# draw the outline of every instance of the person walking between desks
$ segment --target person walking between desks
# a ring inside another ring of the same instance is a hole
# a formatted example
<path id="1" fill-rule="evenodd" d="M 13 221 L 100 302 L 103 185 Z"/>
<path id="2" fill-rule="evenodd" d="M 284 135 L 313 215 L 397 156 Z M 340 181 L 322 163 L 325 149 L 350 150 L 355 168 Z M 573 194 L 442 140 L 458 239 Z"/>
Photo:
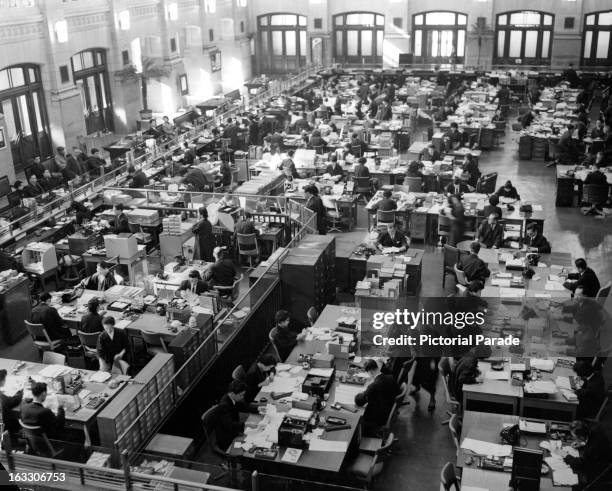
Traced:
<path id="1" fill-rule="evenodd" d="M 195 236 L 194 256 L 194 260 L 202 260 L 208 262 L 214 262 L 213 251 L 215 243 L 212 231 L 212 225 L 208 219 L 208 213 L 207 208 L 203 207 L 199 209 L 200 219 L 192 228 L 192 232 Z"/>

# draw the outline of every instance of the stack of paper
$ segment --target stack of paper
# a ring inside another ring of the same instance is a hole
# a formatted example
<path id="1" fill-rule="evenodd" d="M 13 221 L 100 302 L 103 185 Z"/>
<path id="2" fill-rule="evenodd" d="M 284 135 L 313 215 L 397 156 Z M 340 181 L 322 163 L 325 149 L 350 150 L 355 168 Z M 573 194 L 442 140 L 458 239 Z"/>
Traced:
<path id="1" fill-rule="evenodd" d="M 503 457 L 510 456 L 512 452 L 512 447 L 509 445 L 502 445 L 469 438 L 465 438 L 461 445 L 461 448 L 472 451 L 474 453 L 480 455 L 484 455 L 498 457 Z"/>
<path id="2" fill-rule="evenodd" d="M 485 372 L 485 379 L 490 380 L 509 380 L 510 376 L 510 371 L 501 371 L 492 370 Z"/>
<path id="3" fill-rule="evenodd" d="M 552 372 L 555 364 L 553 359 L 546 359 L 530 358 L 530 365 L 531 369 L 539 370 L 548 372 Z"/>
<path id="4" fill-rule="evenodd" d="M 309 449 L 311 451 L 334 452 L 346 452 L 348 448 L 348 442 L 344 441 L 339 441 L 325 440 L 317 438 L 313 438 L 310 442 Z"/>
<path id="5" fill-rule="evenodd" d="M 531 433 L 546 434 L 547 432 L 546 424 L 544 423 L 532 421 L 521 419 L 519 422 L 519 428 L 521 431 Z"/>
<path id="6" fill-rule="evenodd" d="M 313 376 L 324 377 L 331 377 L 333 373 L 334 369 L 332 368 L 314 368 L 310 369 L 309 374 Z"/>
<path id="7" fill-rule="evenodd" d="M 540 394 L 553 394 L 557 392 L 557 386 L 552 381 L 538 380 L 539 381 L 529 382 L 524 385 L 524 389 L 525 393 Z"/>
<path id="8" fill-rule="evenodd" d="M 341 383 L 337 385 L 335 392 L 334 402 L 341 404 L 345 406 L 354 406 L 355 402 L 355 396 L 365 390 L 363 386 L 356 385 L 350 384 L 341 384 Z"/>
<path id="9" fill-rule="evenodd" d="M 65 374 L 72 369 L 63 365 L 48 365 L 39 371 L 39 376 L 47 378 L 55 378 Z"/>
<path id="10" fill-rule="evenodd" d="M 570 390 L 572 389 L 569 377 L 565 376 L 557 376 L 555 380 L 556 385 L 561 389 L 565 389 Z"/>

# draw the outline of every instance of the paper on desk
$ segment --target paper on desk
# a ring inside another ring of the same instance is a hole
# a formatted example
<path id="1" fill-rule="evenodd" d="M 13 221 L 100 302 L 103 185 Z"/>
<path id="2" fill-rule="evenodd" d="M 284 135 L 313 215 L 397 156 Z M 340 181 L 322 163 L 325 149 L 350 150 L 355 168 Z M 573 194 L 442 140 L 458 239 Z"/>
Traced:
<path id="1" fill-rule="evenodd" d="M 0 391 L 9 397 L 14 396 L 18 391 L 23 389 L 26 383 L 27 376 L 13 375 L 7 375 L 5 384 Z"/>
<path id="2" fill-rule="evenodd" d="M 90 376 L 90 381 L 93 382 L 103 383 L 109 379 L 111 378 L 111 374 L 107 372 L 101 371 L 97 371 Z"/>
<path id="3" fill-rule="evenodd" d="M 310 369 L 309 374 L 313 376 L 324 377 L 331 377 L 333 373 L 334 369 L 332 368 L 314 368 Z"/>
<path id="4" fill-rule="evenodd" d="M 485 376 L 484 378 L 488 380 L 509 380 L 510 376 L 510 371 L 502 371 L 490 370 L 486 372 L 485 371 Z"/>
<path id="5" fill-rule="evenodd" d="M 578 398 L 576 394 L 573 390 L 564 389 L 560 389 L 561 394 L 565 397 L 564 398 L 570 402 L 573 402 L 578 400 Z"/>
<path id="6" fill-rule="evenodd" d="M 303 377 L 294 377 L 290 378 L 282 377 L 276 377 L 271 383 L 266 386 L 266 392 L 273 392 L 280 393 L 293 392 L 296 388 L 300 386 L 303 381 Z"/>
<path id="7" fill-rule="evenodd" d="M 132 320 L 130 319 L 121 319 L 115 322 L 115 328 L 122 329 L 124 329 L 132 323 Z"/>
<path id="8" fill-rule="evenodd" d="M 477 454 L 482 455 L 501 457 L 510 456 L 512 452 L 512 447 L 509 445 L 502 445 L 469 438 L 465 438 L 461 445 L 461 448 L 472 451 Z"/>
<path id="9" fill-rule="evenodd" d="M 545 290 L 550 291 L 563 291 L 566 289 L 565 288 L 562 283 L 548 280 L 545 285 Z"/>
<path id="10" fill-rule="evenodd" d="M 293 366 L 289 371 L 291 372 L 289 373 L 295 374 L 300 373 L 303 369 L 303 367 L 301 366 Z"/>
<path id="11" fill-rule="evenodd" d="M 561 389 L 565 389 L 570 390 L 572 389 L 569 377 L 565 376 L 557 376 L 555 380 L 555 384 Z"/>
<path id="12" fill-rule="evenodd" d="M 511 372 L 516 371 L 525 371 L 526 369 L 526 365 L 523 363 L 511 363 L 509 366 L 509 368 Z"/>
<path id="13" fill-rule="evenodd" d="M 293 366 L 293 365 L 286 363 L 278 363 L 275 368 L 277 372 L 286 371 L 290 370 Z"/>
<path id="14" fill-rule="evenodd" d="M 335 391 L 334 402 L 337 403 L 348 406 L 355 406 L 355 396 L 360 393 L 364 391 L 364 387 L 359 385 L 345 384 L 340 383 L 337 386 Z"/>
<path id="15" fill-rule="evenodd" d="M 533 382 L 529 382 L 524 385 L 524 391 L 527 393 L 552 394 L 556 393 L 558 390 L 556 385 L 552 381 L 544 380 L 538 380 Z"/>
<path id="16" fill-rule="evenodd" d="M 552 476 L 553 484 L 555 485 L 574 486 L 578 484 L 578 476 L 570 468 L 566 468 L 568 469 L 553 470 Z"/>
<path id="17" fill-rule="evenodd" d="M 344 441 L 325 440 L 317 438 L 310 439 L 309 451 L 335 452 L 346 452 L 348 448 L 348 442 Z"/>
<path id="18" fill-rule="evenodd" d="M 521 419 L 519 422 L 519 430 L 530 433 L 546 434 L 547 431 L 545 422 L 543 423 Z"/>
<path id="19" fill-rule="evenodd" d="M 287 416 L 294 417 L 299 419 L 308 420 L 312 417 L 313 413 L 312 409 L 311 411 L 297 408 L 292 408 L 287 412 Z"/>
<path id="20" fill-rule="evenodd" d="M 72 369 L 63 365 L 48 365 L 41 369 L 38 374 L 42 377 L 49 378 L 55 378 L 63 375 Z"/>
<path id="21" fill-rule="evenodd" d="M 491 281 L 491 285 L 494 286 L 498 286 L 506 288 L 511 286 L 511 279 L 509 279 L 497 277 L 498 278 L 492 278 Z"/>
<path id="22" fill-rule="evenodd" d="M 530 365 L 531 369 L 542 370 L 540 371 L 552 372 L 554 368 L 554 360 L 550 359 L 546 359 L 530 358 Z"/>

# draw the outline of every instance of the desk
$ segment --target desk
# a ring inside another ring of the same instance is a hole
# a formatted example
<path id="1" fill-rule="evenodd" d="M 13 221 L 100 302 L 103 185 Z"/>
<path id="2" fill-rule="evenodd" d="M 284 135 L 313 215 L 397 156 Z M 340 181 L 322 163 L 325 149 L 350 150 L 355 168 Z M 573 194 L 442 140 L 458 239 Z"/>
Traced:
<path id="1" fill-rule="evenodd" d="M 115 395 L 121 391 L 130 377 L 122 375 L 113 375 L 106 383 L 91 382 L 90 377 L 96 372 L 80 369 L 71 369 L 67 367 L 73 375 L 80 372 L 84 381 L 82 389 L 90 392 L 82 401 L 79 396 L 61 395 L 64 403 L 71 399 L 75 402 L 76 411 L 69 411 L 70 408 L 66 408 L 66 427 L 83 431 L 85 446 L 92 446 L 90 430 L 96 423 L 96 417 Z M 8 371 L 5 389 L 26 381 L 28 376 L 39 378 L 47 383 L 49 396 L 45 404 L 48 408 L 54 400 L 51 379 L 38 375 L 41 370 L 49 366 L 38 363 L 27 363 L 20 368 L 15 370 L 19 360 L 0 358 L 0 368 Z M 86 408 L 87 403 L 94 397 L 98 396 L 103 393 L 108 394 L 105 402 L 95 409 Z M 108 385 L 113 380 L 119 383 L 116 388 L 112 388 Z M 26 388 L 24 399 L 32 396 Z"/>
<path id="2" fill-rule="evenodd" d="M 129 281 L 132 285 L 136 284 L 136 266 L 145 260 L 145 246 L 138 246 L 139 250 L 135 255 L 129 258 L 120 258 L 122 257 L 108 258 L 105 256 L 97 255 L 85 252 L 82 256 L 85 266 L 86 273 L 89 275 L 95 273 L 95 266 L 101 261 L 117 262 L 118 264 L 127 266 Z"/>
<path id="3" fill-rule="evenodd" d="M 515 424 L 519 423 L 519 417 L 497 414 L 466 411 L 464 413 L 461 437 L 461 444 L 467 437 L 491 443 L 501 443 L 499 433 L 505 424 Z M 457 467 L 462 467 L 462 487 L 471 486 L 498 491 L 508 489 L 508 483 L 511 473 L 485 470 L 476 467 L 475 463 L 470 466 L 465 464 L 467 458 L 474 453 L 460 448 L 457 455 Z M 541 477 L 540 486 L 541 491 L 570 491 L 572 487 L 562 486 L 553 486 L 551 471 L 546 475 Z M 539 449 L 539 443 L 547 438 L 543 435 L 528 434 L 522 433 L 522 442 L 527 441 L 526 448 Z M 545 455 L 549 452 L 545 451 Z"/>
<path id="4" fill-rule="evenodd" d="M 582 190 L 583 182 L 590 170 L 581 166 L 565 165 L 556 165 L 556 179 L 557 183 L 556 192 L 556 201 L 555 203 L 557 207 L 574 205 L 574 196 L 578 195 L 578 203 L 580 203 L 582 195 Z M 602 168 L 601 170 L 606 176 L 609 189 L 612 185 L 612 168 Z"/>

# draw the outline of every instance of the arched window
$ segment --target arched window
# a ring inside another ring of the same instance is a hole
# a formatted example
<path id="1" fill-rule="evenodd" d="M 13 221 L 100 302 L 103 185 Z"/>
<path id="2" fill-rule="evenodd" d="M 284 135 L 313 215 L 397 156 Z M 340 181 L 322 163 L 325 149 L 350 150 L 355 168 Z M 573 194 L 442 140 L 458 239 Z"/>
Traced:
<path id="1" fill-rule="evenodd" d="M 33 157 L 38 156 L 44 159 L 52 155 L 48 121 L 39 65 L 24 64 L 6 67 L 0 71 L 0 111 L 4 116 L 10 141 L 14 165 L 27 166 Z"/>
<path id="2" fill-rule="evenodd" d="M 588 13 L 585 17 L 583 40 L 583 65 L 612 66 L 612 45 L 611 41 L 612 29 L 612 9 L 611 11 Z"/>
<path id="3" fill-rule="evenodd" d="M 496 23 L 495 53 L 494 64 L 512 64 L 535 65 L 550 64 L 551 58 L 552 35 L 554 23 L 554 15 L 550 13 L 534 11 L 519 11 L 515 12 L 507 12 L 497 15 Z"/>
<path id="4" fill-rule="evenodd" d="M 384 22 L 384 15 L 369 12 L 352 12 L 335 15 L 333 20 L 335 53 L 335 61 L 342 63 L 381 63 L 383 54 Z"/>
<path id="5" fill-rule="evenodd" d="M 412 46 L 414 61 L 418 63 L 456 63 L 463 64 L 465 59 L 465 52 L 467 15 L 460 12 L 438 11 L 424 12 L 413 15 L 413 37 Z"/>
<path id="6" fill-rule="evenodd" d="M 284 72 L 297 69 L 306 64 L 307 45 L 306 40 L 306 28 L 307 22 L 305 16 L 287 13 L 276 13 L 258 16 L 259 48 L 259 70 L 263 72 Z"/>
<path id="7" fill-rule="evenodd" d="M 71 62 L 74 82 L 80 89 L 87 134 L 91 134 L 100 131 L 107 130 L 112 131 L 114 127 L 111 93 L 110 93 L 106 60 L 106 52 L 102 49 L 92 49 L 79 52 L 71 57 Z"/>

